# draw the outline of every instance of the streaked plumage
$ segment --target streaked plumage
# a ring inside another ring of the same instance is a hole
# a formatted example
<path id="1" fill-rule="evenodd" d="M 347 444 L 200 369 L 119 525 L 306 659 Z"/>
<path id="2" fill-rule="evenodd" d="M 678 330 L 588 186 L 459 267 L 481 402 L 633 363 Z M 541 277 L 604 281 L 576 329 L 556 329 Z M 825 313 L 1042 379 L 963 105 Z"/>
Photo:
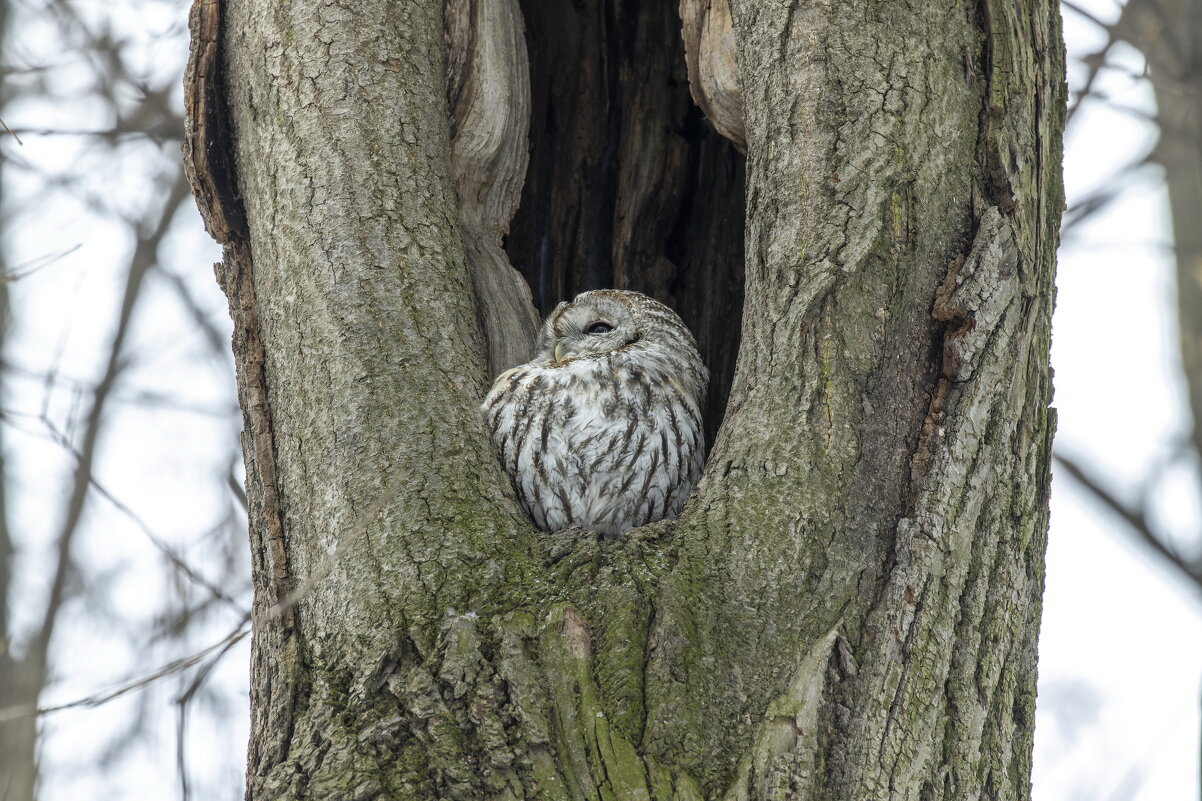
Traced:
<path id="1" fill-rule="evenodd" d="M 612 537 L 632 527 L 676 516 L 703 469 L 702 405 L 709 377 L 691 333 L 672 309 L 635 291 L 597 290 L 578 295 L 572 302 L 559 304 L 542 325 L 533 360 L 499 375 L 481 407 L 495 446 L 525 508 L 539 528 L 552 532 L 574 525 Z"/>

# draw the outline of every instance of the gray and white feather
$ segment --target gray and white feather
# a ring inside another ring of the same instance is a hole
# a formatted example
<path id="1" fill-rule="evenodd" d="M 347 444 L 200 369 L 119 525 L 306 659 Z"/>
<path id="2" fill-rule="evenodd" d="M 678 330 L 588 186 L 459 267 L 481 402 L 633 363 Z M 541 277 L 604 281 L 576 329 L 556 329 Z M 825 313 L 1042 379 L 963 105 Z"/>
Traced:
<path id="1" fill-rule="evenodd" d="M 524 506 L 538 527 L 549 532 L 575 525 L 611 537 L 633 527 L 676 516 L 702 471 L 704 454 L 702 407 L 709 377 L 691 333 L 674 310 L 634 291 L 598 290 L 579 294 L 573 301 L 559 304 L 540 328 L 535 359 L 498 375 L 482 407 L 494 444 Z"/>

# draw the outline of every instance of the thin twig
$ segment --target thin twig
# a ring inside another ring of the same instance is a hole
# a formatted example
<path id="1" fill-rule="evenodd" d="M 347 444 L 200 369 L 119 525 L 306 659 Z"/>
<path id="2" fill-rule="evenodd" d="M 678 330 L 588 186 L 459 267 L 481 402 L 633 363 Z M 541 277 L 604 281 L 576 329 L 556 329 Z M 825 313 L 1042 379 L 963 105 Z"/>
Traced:
<path id="1" fill-rule="evenodd" d="M 191 701 L 206 681 L 221 660 L 238 641 L 231 640 L 208 661 L 209 662 L 201 667 L 191 683 L 176 701 L 178 707 L 176 756 L 182 801 L 189 801 L 190 796 L 186 752 L 186 734 L 188 709 Z"/>
<path id="2" fill-rule="evenodd" d="M 1071 0 L 1061 0 L 1061 7 L 1072 11 L 1098 27 L 1108 31 L 1111 25 L 1098 17 L 1091 12 Z"/>
<path id="3" fill-rule="evenodd" d="M 179 700 L 189 700 L 222 656 L 250 632 L 249 623 L 250 615 L 246 614 L 235 629 L 223 639 L 190 656 L 175 660 L 155 671 L 125 682 L 110 690 L 62 704 L 36 708 L 26 705 L 0 709 L 0 723 L 31 715 L 42 715 L 67 709 L 84 707 L 93 708 L 199 663 L 214 653 L 214 659 L 201 673 Z M 277 619 L 313 591 L 334 568 L 338 560 L 367 530 L 387 504 L 394 500 L 407 473 L 398 470 L 367 508 L 347 535 L 342 538 L 320 567 L 308 577 L 279 604 L 272 605 L 268 614 L 270 618 Z"/>
<path id="4" fill-rule="evenodd" d="M 175 552 L 173 548 L 154 532 L 146 522 L 130 507 L 118 498 L 101 483 L 88 468 L 86 475 L 88 485 L 133 523 L 168 560 L 184 576 L 239 613 L 246 614 L 246 610 L 238 602 L 197 572 Z M 65 435 L 52 421 L 43 416 L 41 422 L 53 436 L 56 442 L 76 460 L 77 468 L 82 467 L 82 456 Z"/>
<path id="5" fill-rule="evenodd" d="M 47 267 L 77 251 L 82 247 L 82 242 L 54 254 L 49 254 L 34 258 L 24 264 L 19 265 L 0 275 L 0 280 L 11 282 L 23 279 Z"/>
<path id="6" fill-rule="evenodd" d="M 7 124 L 1 117 L 0 119 L 0 126 L 3 126 L 4 130 L 14 137 L 18 144 L 18 145 L 23 146 L 23 143 L 20 138 Z"/>
<path id="7" fill-rule="evenodd" d="M 39 677 L 47 674 L 49 647 L 60 609 L 66 594 L 67 579 L 72 569 L 71 549 L 82 518 L 87 492 L 91 484 L 91 467 L 105 418 L 105 409 L 108 398 L 122 371 L 123 362 L 121 356 L 145 276 L 156 263 L 157 249 L 175 215 L 189 195 L 189 186 L 181 171 L 171 186 L 153 230 L 138 240 L 132 255 L 116 331 L 110 344 L 107 364 L 102 377 L 94 390 L 66 515 L 56 541 L 56 561 L 47 602 L 40 625 L 30 644 L 30 658 Z"/>

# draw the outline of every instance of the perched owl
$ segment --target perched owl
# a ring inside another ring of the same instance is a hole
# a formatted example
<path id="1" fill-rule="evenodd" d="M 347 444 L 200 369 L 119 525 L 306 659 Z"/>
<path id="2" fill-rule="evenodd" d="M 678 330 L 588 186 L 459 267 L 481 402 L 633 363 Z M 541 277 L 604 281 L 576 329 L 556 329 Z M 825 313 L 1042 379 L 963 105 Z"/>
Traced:
<path id="1" fill-rule="evenodd" d="M 541 326 L 535 359 L 499 375 L 481 407 L 494 444 L 526 510 L 541 530 L 554 531 L 574 525 L 611 537 L 630 528 L 676 516 L 703 469 L 702 405 L 709 377 L 692 335 L 675 311 L 647 296 L 633 291 L 599 290 L 582 293 L 571 302 L 560 303 Z"/>

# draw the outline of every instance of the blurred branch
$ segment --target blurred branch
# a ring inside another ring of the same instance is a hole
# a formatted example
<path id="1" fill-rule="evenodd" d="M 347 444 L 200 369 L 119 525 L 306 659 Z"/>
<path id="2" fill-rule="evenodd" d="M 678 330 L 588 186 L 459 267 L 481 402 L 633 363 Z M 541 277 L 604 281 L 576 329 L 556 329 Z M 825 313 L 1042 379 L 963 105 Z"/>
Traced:
<path id="1" fill-rule="evenodd" d="M 24 145 L 20 138 L 18 134 L 12 130 L 2 118 L 0 118 L 0 124 L 6 132 L 13 136 L 13 137 L 19 145 Z"/>
<path id="2" fill-rule="evenodd" d="M 128 125 L 106 129 L 82 129 L 18 127 L 12 128 L 5 125 L 3 129 L 13 137 L 21 145 L 20 135 L 31 137 L 83 137 L 106 140 L 111 142 L 123 138 L 146 138 L 160 144 L 167 142 L 181 143 L 184 134 L 173 125 L 163 125 L 156 128 L 133 129 Z"/>
<path id="3" fill-rule="evenodd" d="M 172 566 L 188 579 L 204 589 L 215 599 L 225 603 L 240 614 L 248 613 L 238 602 L 196 571 L 185 561 L 126 504 L 116 497 L 89 472 L 86 477 L 89 486 L 132 522 L 167 559 Z M 52 434 L 60 446 L 74 457 L 78 466 L 82 463 L 83 457 L 82 453 L 73 447 L 68 438 L 47 418 L 43 418 L 42 422 Z"/>
<path id="4" fill-rule="evenodd" d="M 177 211 L 191 195 L 181 170 L 171 185 L 155 225 L 148 235 L 139 237 L 130 261 L 122 303 L 105 370 L 92 395 L 66 515 L 57 538 L 55 571 L 42 621 L 30 645 L 29 660 L 38 675 L 47 675 L 49 646 L 66 592 L 67 579 L 72 569 L 71 547 L 80 523 L 89 489 L 92 485 L 92 467 L 95 459 L 97 443 L 104 424 L 106 403 L 122 369 L 122 353 L 145 276 L 156 263 L 158 247 Z"/>
<path id="5" fill-rule="evenodd" d="M 155 671 L 123 683 L 112 689 L 67 703 L 43 707 L 29 705 L 0 709 L 0 723 L 32 715 L 41 715 L 70 708 L 98 706 L 134 690 L 144 687 L 164 677 L 196 665 L 213 655 L 213 660 L 202 669 L 189 687 L 176 701 L 186 704 L 193 698 L 219 660 L 240 640 L 250 632 L 251 613 L 246 612 L 232 632 L 220 641 L 194 654 L 171 662 Z M 338 541 L 334 549 L 281 603 L 273 605 L 266 611 L 266 617 L 275 618 L 279 617 L 313 592 L 337 565 L 339 558 L 363 536 L 386 506 L 394 501 L 401 486 L 409 476 L 402 471 L 397 471 L 389 480 Z"/>
<path id="6" fill-rule="evenodd" d="M 205 312 L 182 277 L 173 270 L 164 270 L 162 274 L 169 282 L 179 298 L 186 308 L 197 326 L 203 333 L 208 344 L 216 354 L 220 354 L 224 357 L 224 361 L 228 362 L 231 351 L 231 332 L 218 328 L 213 321 Z"/>
<path id="7" fill-rule="evenodd" d="M 1187 559 L 1170 546 L 1166 537 L 1158 532 L 1146 515 L 1144 502 L 1136 508 L 1119 499 L 1113 489 L 1106 487 L 1100 479 L 1075 459 L 1056 452 L 1053 456 L 1054 462 L 1081 487 L 1126 523 L 1126 528 L 1137 536 L 1139 542 L 1149 547 L 1176 569 L 1179 574 L 1193 583 L 1198 589 L 1202 591 L 1202 562 Z"/>
<path id="8" fill-rule="evenodd" d="M 238 627 L 221 640 L 202 650 L 180 659 L 174 660 L 156 670 L 121 683 L 107 690 L 65 703 L 41 707 L 29 706 L 17 706 L 0 709 L 0 723 L 32 716 L 40 716 L 69 709 L 97 707 L 129 693 L 146 687 L 158 681 L 202 662 L 214 653 L 224 654 L 235 644 L 249 634 L 248 620 L 244 619 Z"/>
<path id="9" fill-rule="evenodd" d="M 1070 234 L 1078 226 L 1094 215 L 1105 209 L 1122 196 L 1152 163 L 1149 156 L 1128 164 L 1111 176 L 1107 183 L 1082 197 L 1065 210 L 1062 220 L 1062 234 Z"/>
<path id="10" fill-rule="evenodd" d="M 248 508 L 248 500 L 246 494 L 244 481 L 236 474 L 237 464 L 231 460 L 226 475 L 226 485 L 234 496 L 240 507 L 245 512 Z"/>
<path id="11" fill-rule="evenodd" d="M 35 696 L 41 685 L 39 676 L 33 671 L 27 659 L 17 657 L 12 652 L 12 618 L 9 604 L 12 597 L 16 548 L 9 525 L 8 479 L 11 468 L 5 444 L 0 440 L 0 639 L 0 706 L 26 702 Z M 37 781 L 36 751 L 38 733 L 33 721 L 19 721 L 8 725 L 0 724 L 0 799 L 7 801 L 32 801 Z M 7 344 L 11 323 L 11 307 L 8 281 L 0 281 L 0 350 Z M 9 37 L 9 7 L 7 2 L 0 2 L 0 42 Z M 0 82 L 0 103 L 7 103 L 12 91 L 6 79 Z M 7 214 L 0 222 L 0 233 L 7 234 Z M 0 251 L 0 275 L 9 271 Z M 5 166 L 4 160 L 0 159 L 0 167 Z M 6 379 L 4 389 L 9 390 Z"/>
<path id="12" fill-rule="evenodd" d="M 80 249 L 81 245 L 77 244 L 66 249 L 31 260 L 25 264 L 17 266 L 8 271 L 0 272 L 0 281 L 11 282 L 23 279 L 61 260 Z"/>
<path id="13" fill-rule="evenodd" d="M 1067 114 L 1066 127 L 1071 124 L 1076 113 L 1081 106 L 1083 101 L 1093 94 L 1093 86 L 1111 48 L 1115 42 L 1112 27 L 1075 3 L 1062 0 L 1061 6 L 1074 12 L 1091 22 L 1104 31 L 1107 37 L 1105 45 L 1094 53 L 1082 59 L 1087 69 L 1087 76 L 1083 86 L 1077 93 L 1075 102 L 1071 104 Z"/>
<path id="14" fill-rule="evenodd" d="M 236 638 L 231 635 L 225 643 L 197 673 L 188 687 L 177 699 L 177 742 L 176 755 L 177 769 L 182 801 L 190 801 L 190 787 L 188 775 L 186 743 L 187 725 L 187 717 L 190 705 L 198 692 L 209 678 L 216 667 L 233 646 L 244 636 L 246 632 Z"/>
<path id="15" fill-rule="evenodd" d="M 1110 25 L 1090 11 L 1072 0 L 1061 0 L 1061 7 L 1071 11 L 1104 30 L 1109 30 Z"/>
<path id="16" fill-rule="evenodd" d="M 1202 227 L 1197 222 L 1202 203 L 1202 70 L 1198 69 L 1202 55 L 1202 4 L 1194 0 L 1130 0 L 1147 46 L 1142 48 L 1151 68 L 1150 75 L 1157 100 L 1162 138 L 1151 156 L 1165 168 L 1175 246 L 1180 352 L 1194 425 L 1191 438 L 1192 447 L 1202 465 Z"/>

